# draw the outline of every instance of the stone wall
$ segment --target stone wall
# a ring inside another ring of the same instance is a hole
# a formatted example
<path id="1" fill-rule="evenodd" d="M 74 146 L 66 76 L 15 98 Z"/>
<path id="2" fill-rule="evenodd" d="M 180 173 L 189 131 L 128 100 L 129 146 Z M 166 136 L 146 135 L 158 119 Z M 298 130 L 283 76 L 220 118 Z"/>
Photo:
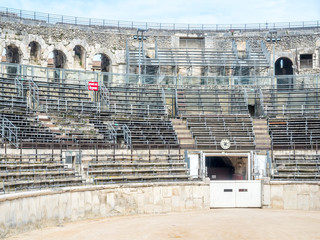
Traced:
<path id="1" fill-rule="evenodd" d="M 197 182 L 191 183 L 163 183 L 141 184 L 97 186 L 70 188 L 55 190 L 48 190 L 33 192 L 18 193 L 14 194 L 0 196 L 0 237 L 4 237 L 8 235 L 43 227 L 83 219 L 123 215 L 162 213 L 205 209 L 209 209 L 209 184 Z"/>
<path id="2" fill-rule="evenodd" d="M 0 52 L 2 53 L 7 46 L 12 45 L 18 47 L 21 58 L 20 64 L 31 64 L 30 48 L 29 45 L 32 41 L 39 43 L 40 47 L 39 60 L 36 65 L 47 67 L 49 54 L 54 50 L 58 50 L 62 52 L 66 55 L 66 63 L 65 68 L 70 69 L 78 69 L 91 70 L 93 65 L 93 57 L 97 54 L 105 54 L 111 61 L 110 71 L 116 73 L 125 73 L 126 69 L 126 46 L 138 49 L 139 42 L 132 37 L 136 34 L 136 29 L 118 28 L 109 28 L 82 26 L 49 24 L 36 21 L 13 19 L 5 17 L 0 17 Z M 245 51 L 245 42 L 250 41 L 252 45 L 257 44 L 257 41 L 264 41 L 273 61 L 273 46 L 274 48 L 274 57 L 275 61 L 280 58 L 288 58 L 293 62 L 294 74 L 301 74 L 318 73 L 320 69 L 320 28 L 312 28 L 308 29 L 279 29 L 276 36 L 282 39 L 279 42 L 271 43 L 266 41 L 270 35 L 269 30 L 245 31 L 241 30 L 217 32 L 213 31 L 201 32 L 203 31 L 175 31 L 150 29 L 146 34 L 148 38 L 144 43 L 144 47 L 148 55 L 153 57 L 157 41 L 158 48 L 175 48 L 179 47 L 179 37 L 189 38 L 204 37 L 205 47 L 219 49 L 226 47 L 230 48 L 232 39 L 236 41 L 239 51 Z M 300 65 L 300 54 L 313 54 L 312 68 L 302 68 Z M 73 50 L 77 46 L 82 46 L 85 55 L 84 62 L 81 66 L 75 59 L 75 55 Z M 264 75 L 272 71 L 261 70 Z M 195 71 L 194 75 L 200 75 L 202 71 Z"/>
<path id="3" fill-rule="evenodd" d="M 0 196 L 0 238 L 5 237 L 9 235 L 44 227 L 84 219 L 106 217 L 122 215 L 147 214 L 152 214 L 209 209 L 210 197 L 209 184 L 201 182 L 191 182 L 185 183 L 140 183 L 134 184 L 78 187 L 18 193 L 5 195 Z M 320 211 L 320 183 L 314 182 L 305 183 L 289 182 L 270 182 L 263 185 L 262 197 L 263 207 L 268 208 L 291 210 Z"/>
<path id="4" fill-rule="evenodd" d="M 294 210 L 305 210 L 320 211 L 320 182 L 309 183 L 285 182 L 272 182 L 269 184 L 265 184 L 263 187 L 263 203 L 264 207 L 268 207 L 277 209 Z"/>

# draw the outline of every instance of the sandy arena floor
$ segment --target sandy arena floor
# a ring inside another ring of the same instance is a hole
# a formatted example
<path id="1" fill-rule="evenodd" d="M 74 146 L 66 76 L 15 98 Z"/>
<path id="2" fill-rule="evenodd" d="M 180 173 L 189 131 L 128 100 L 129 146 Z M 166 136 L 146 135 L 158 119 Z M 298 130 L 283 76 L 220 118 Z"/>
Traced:
<path id="1" fill-rule="evenodd" d="M 289 211 L 262 209 L 213 209 L 213 210 L 155 215 L 124 216 L 82 221 L 64 224 L 63 226 L 56 226 L 33 231 L 6 239 L 45 240 L 58 240 L 62 239 L 69 240 L 102 240 L 106 239 L 119 240 L 150 240 L 177 239 L 204 240 L 208 239 L 213 240 L 232 240 L 247 239 L 283 240 L 287 239 L 293 240 L 297 239 L 310 240 L 320 239 L 320 212 Z"/>

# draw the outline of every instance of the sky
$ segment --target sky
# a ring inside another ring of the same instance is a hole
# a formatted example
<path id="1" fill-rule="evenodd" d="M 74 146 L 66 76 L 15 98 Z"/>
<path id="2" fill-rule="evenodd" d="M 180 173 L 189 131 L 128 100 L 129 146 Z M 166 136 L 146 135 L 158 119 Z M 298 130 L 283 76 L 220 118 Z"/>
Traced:
<path id="1" fill-rule="evenodd" d="M 118 0 L 49 0 L 0 0 L 0 7 L 12 8 L 40 12 L 71 16 L 116 20 L 150 22 L 173 23 L 206 24 L 237 24 L 252 23 L 310 21 L 320 20 L 320 0 L 217 0 Z"/>

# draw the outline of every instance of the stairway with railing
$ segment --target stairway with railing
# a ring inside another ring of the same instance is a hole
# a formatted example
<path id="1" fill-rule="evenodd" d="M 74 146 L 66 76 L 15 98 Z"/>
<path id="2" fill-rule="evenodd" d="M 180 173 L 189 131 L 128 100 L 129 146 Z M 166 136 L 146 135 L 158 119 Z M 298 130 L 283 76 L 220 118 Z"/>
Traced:
<path id="1" fill-rule="evenodd" d="M 23 83 L 16 78 L 9 78 L 1 77 L 0 80 L 0 103 L 2 107 L 0 111 L 12 111 L 13 109 L 17 112 L 19 111 L 26 112 L 28 103 L 27 101 L 27 97 L 24 93 L 23 88 Z"/>
<path id="2" fill-rule="evenodd" d="M 14 125 L 9 119 L 4 116 L 0 114 L 0 123 L 1 129 L 0 128 L 1 139 L 3 140 L 3 144 L 7 142 L 17 148 L 19 145 L 19 138 L 18 134 L 19 128 Z"/>
<path id="3" fill-rule="evenodd" d="M 165 104 L 165 92 L 160 88 L 156 86 L 150 87 L 143 86 L 117 85 L 117 86 L 108 86 L 110 108 L 108 114 L 96 114 L 95 118 L 99 120 L 102 125 L 106 125 L 108 122 L 113 125 L 117 132 L 117 138 L 122 139 L 127 147 L 131 147 L 135 149 L 148 148 L 154 149 L 159 148 L 178 148 L 179 146 L 177 138 L 171 122 L 168 118 L 168 116 Z"/>
<path id="4" fill-rule="evenodd" d="M 192 135 L 198 149 L 203 149 L 218 150 L 222 149 L 221 144 L 222 141 L 228 141 L 229 145 L 227 149 L 232 150 L 251 150 L 255 149 L 255 136 L 254 136 L 252 119 L 249 114 L 248 107 L 248 95 L 246 89 L 238 88 L 222 88 L 216 87 L 211 89 L 196 88 L 190 89 L 179 89 L 176 91 L 177 115 L 181 118 L 186 120 L 186 124 Z"/>

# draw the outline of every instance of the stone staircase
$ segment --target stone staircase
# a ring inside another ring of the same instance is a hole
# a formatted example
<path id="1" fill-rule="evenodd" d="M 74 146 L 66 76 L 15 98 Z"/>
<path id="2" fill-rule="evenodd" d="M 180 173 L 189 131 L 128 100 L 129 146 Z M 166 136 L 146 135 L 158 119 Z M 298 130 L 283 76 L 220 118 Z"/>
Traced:
<path id="1" fill-rule="evenodd" d="M 58 133 L 58 134 L 62 134 L 62 133 L 59 128 L 56 124 L 52 122 L 51 118 L 47 115 L 46 114 L 38 113 L 38 117 L 41 124 L 44 126 L 49 128 L 51 132 Z"/>
<path id="2" fill-rule="evenodd" d="M 253 119 L 253 129 L 255 136 L 256 150 L 270 150 L 271 148 L 271 139 L 268 131 L 268 127 L 267 120 L 265 119 Z"/>
<path id="3" fill-rule="evenodd" d="M 171 119 L 173 127 L 177 135 L 179 143 L 182 149 L 195 149 L 195 142 L 190 131 L 187 127 L 186 122 L 186 120 L 178 119 Z"/>
<path id="4" fill-rule="evenodd" d="M 42 125 L 49 128 L 51 132 L 57 133 L 57 138 L 64 139 L 69 139 L 73 138 L 78 139 L 103 139 L 103 135 L 99 133 L 98 129 L 94 128 L 94 124 L 89 123 L 89 119 L 80 118 L 72 117 L 67 117 L 57 116 L 42 114 L 38 114 L 39 120 Z"/>

